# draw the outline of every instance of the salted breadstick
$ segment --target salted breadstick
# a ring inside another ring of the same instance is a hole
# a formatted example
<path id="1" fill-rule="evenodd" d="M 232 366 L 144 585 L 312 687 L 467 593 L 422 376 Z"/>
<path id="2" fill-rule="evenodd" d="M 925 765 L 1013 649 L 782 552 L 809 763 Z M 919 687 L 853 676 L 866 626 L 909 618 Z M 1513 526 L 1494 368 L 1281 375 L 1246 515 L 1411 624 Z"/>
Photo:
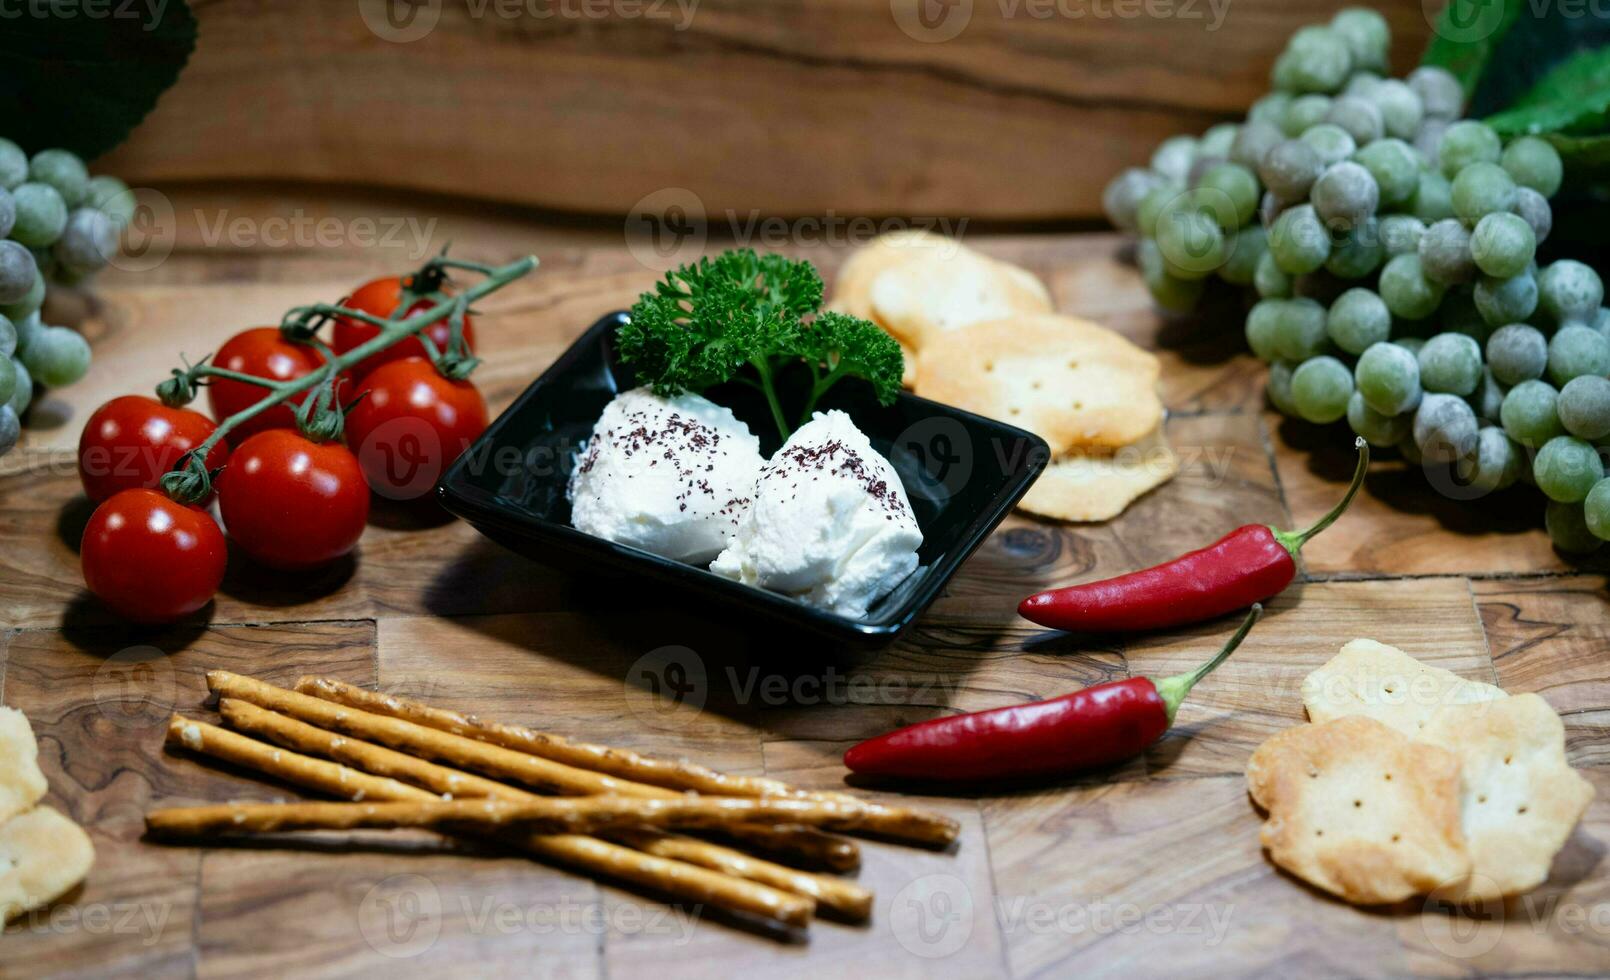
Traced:
<path id="1" fill-rule="evenodd" d="M 246 702 L 226 697 L 218 707 L 226 723 L 290 748 L 338 759 L 367 772 L 399 778 L 453 798 L 484 798 L 520 802 L 545 801 L 544 797 L 470 773 L 461 772 L 364 741 L 332 733 Z M 848 916 L 863 917 L 869 912 L 871 896 L 865 889 L 828 877 L 802 872 L 703 841 L 652 834 L 634 836 L 629 846 L 661 857 L 672 858 L 759 882 L 814 899 Z M 696 798 L 672 793 L 663 800 L 672 803 Z"/>
<path id="2" fill-rule="evenodd" d="M 303 695 L 227 671 L 208 671 L 209 690 L 222 697 L 237 698 L 322 728 L 390 746 L 393 748 L 499 778 L 514 780 L 543 792 L 558 795 L 623 795 L 672 799 L 682 794 L 666 789 L 608 776 L 393 718 Z M 853 843 L 806 828 L 760 827 L 736 829 L 735 834 L 748 842 L 840 870 L 851 870 L 859 865 L 859 851 Z"/>
<path id="3" fill-rule="evenodd" d="M 541 835 L 521 833 L 506 838 L 529 853 L 589 873 L 604 875 L 683 898 L 767 918 L 791 926 L 806 926 L 814 911 L 814 900 L 754 882 L 648 854 L 589 837 L 577 835 Z M 206 723 L 175 715 L 170 721 L 168 735 L 170 743 L 321 792 L 361 800 L 367 797 L 385 801 L 438 799 L 433 794 L 391 779 L 373 776 L 347 767 L 274 748 Z"/>
<path id="4" fill-rule="evenodd" d="M 900 840 L 941 847 L 955 841 L 959 825 L 949 818 L 902 807 L 889 807 L 842 793 L 802 791 L 772 778 L 730 775 L 688 762 L 657 759 L 628 750 L 575 741 L 522 726 L 495 722 L 391 695 L 374 692 L 331 678 L 301 677 L 294 688 L 299 693 L 555 761 L 567 765 L 664 788 L 728 797 L 788 797 L 858 804 L 869 813 L 865 823 L 855 829 Z"/>

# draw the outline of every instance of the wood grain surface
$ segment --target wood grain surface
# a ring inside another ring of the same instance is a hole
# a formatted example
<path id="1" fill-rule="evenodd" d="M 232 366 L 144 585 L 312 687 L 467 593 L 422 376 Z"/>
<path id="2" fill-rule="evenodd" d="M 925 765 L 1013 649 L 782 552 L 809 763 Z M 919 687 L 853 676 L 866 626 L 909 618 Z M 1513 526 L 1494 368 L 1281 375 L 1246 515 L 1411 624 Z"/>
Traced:
<path id="1" fill-rule="evenodd" d="M 1097 218 L 1101 187 L 1119 168 L 1145 162 L 1161 139 L 1238 116 L 1265 90 L 1271 63 L 1296 27 L 1329 18 L 1340 0 L 682 0 L 236 0 L 196 5 L 201 40 L 179 83 L 105 168 L 136 181 L 267 179 L 380 185 L 480 197 L 573 213 L 624 215 L 653 193 L 678 189 L 718 226 L 760 215 L 922 215 L 1033 221 Z M 1423 5 L 1412 0 L 1377 2 L 1392 24 L 1400 74 L 1414 64 L 1430 31 Z"/>
<path id="2" fill-rule="evenodd" d="M 1107 525 L 1070 526 L 1011 516 L 909 633 L 885 651 L 854 655 L 745 632 L 690 604 L 622 581 L 576 577 L 511 556 L 461 524 L 381 516 L 353 561 L 294 585 L 233 562 L 223 593 L 202 618 L 170 629 L 138 632 L 109 619 L 82 593 L 74 546 L 87 512 L 69 461 L 85 412 L 110 396 L 154 385 L 181 351 L 203 354 L 236 329 L 269 321 L 290 304 L 334 297 L 398 256 L 350 248 L 252 254 L 185 247 L 146 275 L 109 278 L 95 297 L 74 305 L 98 351 L 91 377 L 37 408 L 26 447 L 0 462 L 0 696 L 34 720 L 54 804 L 90 828 L 100 859 L 82 890 L 0 936 L 0 974 L 26 976 L 464 975 L 553 977 L 1240 975 L 1590 975 L 1610 970 L 1610 799 L 1610 648 L 1603 574 L 1562 562 L 1535 523 L 1536 502 L 1454 506 L 1390 461 L 1379 463 L 1355 511 L 1310 545 L 1304 580 L 1277 600 L 1243 649 L 1192 694 L 1171 733 L 1143 757 L 1109 771 L 1054 783 L 913 800 L 959 819 L 962 841 L 948 854 L 868 842 L 858 879 L 878 895 L 870 926 L 814 923 L 807 938 L 759 934 L 710 912 L 428 835 L 323 835 L 250 847 L 163 847 L 140 839 L 140 815 L 153 804 L 297 797 L 296 790 L 162 749 L 162 718 L 175 709 L 210 718 L 200 672 L 215 665 L 280 681 L 316 672 L 558 732 L 822 788 L 844 788 L 843 749 L 894 724 L 1052 695 L 1117 677 L 1181 673 L 1211 654 L 1233 628 L 1229 620 L 1163 634 L 1100 639 L 1042 631 L 1014 616 L 1015 601 L 1031 590 L 1114 574 L 1201 545 L 1239 523 L 1304 524 L 1340 494 L 1349 453 L 1344 431 L 1292 430 L 1263 412 L 1257 366 L 1222 321 L 1158 321 L 1116 237 L 973 238 L 980 249 L 1024 263 L 1049 281 L 1059 307 L 1110 323 L 1164 358 L 1169 437 L 1186 461 L 1180 476 Z M 1364 912 L 1327 899 L 1273 868 L 1262 855 L 1240 771 L 1260 740 L 1302 718 L 1298 683 L 1349 638 L 1371 636 L 1471 678 L 1542 694 L 1566 719 L 1570 754 L 1601 792 L 1540 892 L 1475 918 L 1433 903 Z M 499 408 L 600 314 L 625 304 L 657 274 L 617 244 L 575 246 L 500 214 L 455 213 L 451 228 L 464 254 L 498 261 L 543 243 L 543 269 L 484 304 L 482 383 Z M 673 657 L 696 686 L 680 708 L 652 695 L 646 678 Z M 834 249 L 807 249 L 826 268 L 842 258 Z M 174 192 L 183 209 L 208 196 Z"/>

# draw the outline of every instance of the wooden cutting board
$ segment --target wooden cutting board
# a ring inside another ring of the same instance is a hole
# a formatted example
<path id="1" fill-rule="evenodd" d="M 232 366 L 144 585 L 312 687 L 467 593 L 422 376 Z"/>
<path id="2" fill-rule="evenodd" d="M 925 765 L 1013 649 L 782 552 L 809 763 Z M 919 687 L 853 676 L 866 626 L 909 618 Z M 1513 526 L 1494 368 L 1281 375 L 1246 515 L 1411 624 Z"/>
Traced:
<path id="1" fill-rule="evenodd" d="M 878 893 L 870 926 L 814 923 L 808 938 L 767 936 L 720 917 L 516 858 L 459 852 L 426 835 L 318 839 L 299 846 L 184 848 L 142 842 L 142 815 L 151 805 L 294 797 L 295 791 L 161 750 L 163 721 L 174 710 L 206 716 L 202 671 L 216 665 L 282 682 L 317 672 L 559 732 L 825 788 L 843 787 L 842 749 L 895 724 L 1050 695 L 1128 674 L 1165 675 L 1188 669 L 1218 646 L 1233 623 L 1104 641 L 1044 632 L 1015 617 L 1015 602 L 1030 591 L 1122 572 L 1206 543 L 1240 523 L 1307 524 L 1339 495 L 1352 458 L 1345 433 L 1284 423 L 1261 407 L 1261 368 L 1243 350 L 1235 317 L 1160 323 L 1114 236 L 974 239 L 985 251 L 1022 262 L 1048 280 L 1060 308 L 1106 322 L 1162 355 L 1169 438 L 1185 460 L 1180 476 L 1108 525 L 1066 526 L 1010 517 L 901 643 L 851 660 L 827 650 L 777 650 L 776 638 L 744 634 L 699 608 L 627 583 L 578 578 L 509 555 L 465 526 L 379 512 L 355 559 L 296 583 L 236 562 L 206 622 L 139 632 L 108 619 L 82 591 L 74 547 L 87 514 L 70 455 L 86 413 L 112 395 L 149 389 L 178 361 L 302 302 L 334 298 L 391 260 L 383 253 L 206 256 L 180 252 L 153 274 L 109 281 L 81 310 L 97 356 L 90 378 L 38 405 L 26 446 L 0 464 L 0 695 L 34 721 L 54 804 L 91 829 L 100 858 L 86 886 L 54 909 L 14 925 L 0 939 L 0 974 L 227 976 L 375 973 L 572 976 L 867 975 L 1562 974 L 1610 971 L 1603 910 L 1610 899 L 1610 656 L 1604 576 L 1563 564 L 1539 529 L 1541 503 L 1522 494 L 1471 505 L 1440 500 L 1399 463 L 1379 463 L 1354 511 L 1309 547 L 1305 581 L 1280 598 L 1240 652 L 1195 691 L 1170 734 L 1142 758 L 1114 771 L 1050 786 L 919 801 L 960 819 L 963 838 L 953 855 L 868 843 L 859 880 Z M 1543 888 L 1501 916 L 1475 921 L 1434 906 L 1363 912 L 1329 900 L 1274 870 L 1262 856 L 1240 772 L 1265 736 L 1303 719 L 1297 688 L 1304 674 L 1353 637 L 1372 637 L 1471 678 L 1542 694 L 1565 716 L 1571 757 L 1601 792 Z M 499 408 L 601 313 L 624 306 L 657 275 L 619 247 L 544 249 L 540 272 L 484 303 L 482 384 Z M 659 713 L 632 668 L 668 646 L 699 678 L 703 710 Z M 457 241 L 465 255 L 500 262 L 532 248 L 533 232 L 506 224 Z"/>

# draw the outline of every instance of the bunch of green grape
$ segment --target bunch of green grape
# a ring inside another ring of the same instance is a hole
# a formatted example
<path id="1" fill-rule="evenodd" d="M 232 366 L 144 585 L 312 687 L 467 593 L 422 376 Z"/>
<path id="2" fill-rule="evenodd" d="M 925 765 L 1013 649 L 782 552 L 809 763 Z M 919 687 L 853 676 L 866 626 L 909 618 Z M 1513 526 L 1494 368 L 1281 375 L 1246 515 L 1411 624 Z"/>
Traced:
<path id="1" fill-rule="evenodd" d="M 1550 199 L 1561 186 L 1564 165 L 1552 144 L 1523 136 L 1508 143 L 1481 121 L 1462 119 L 1463 91 L 1452 74 L 1421 66 L 1402 81 L 1385 76 L 1390 35 L 1385 19 L 1370 9 L 1352 8 L 1295 33 L 1272 69 L 1273 91 L 1256 102 L 1243 123 L 1214 126 L 1199 138 L 1176 136 L 1159 145 L 1148 167 L 1125 170 L 1106 188 L 1103 205 L 1115 226 L 1140 234 L 1137 262 L 1156 303 L 1173 312 L 1190 310 L 1212 276 L 1256 292 L 1244 327 L 1251 351 L 1269 364 L 1268 398 L 1281 413 L 1317 424 L 1346 423 L 1375 447 L 1395 447 L 1410 462 L 1453 475 L 1459 486 L 1479 494 L 1531 483 L 1546 496 L 1545 525 L 1559 550 L 1586 554 L 1610 538 L 1610 485 L 1603 462 L 1610 440 L 1610 324 L 1602 279 L 1591 267 L 1565 258 L 1540 267 L 1534 255 L 1553 225 Z"/>
<path id="2" fill-rule="evenodd" d="M 20 438 L 20 419 L 40 386 L 59 387 L 80 380 L 90 365 L 90 348 L 80 333 L 64 327 L 43 325 L 40 317 L 49 284 L 77 285 L 106 265 L 116 253 L 120 235 L 133 213 L 134 198 L 126 184 L 112 176 L 90 176 L 82 160 L 67 150 L 46 149 L 30 157 L 16 144 L 0 137 L 0 456 L 9 451 Z"/>

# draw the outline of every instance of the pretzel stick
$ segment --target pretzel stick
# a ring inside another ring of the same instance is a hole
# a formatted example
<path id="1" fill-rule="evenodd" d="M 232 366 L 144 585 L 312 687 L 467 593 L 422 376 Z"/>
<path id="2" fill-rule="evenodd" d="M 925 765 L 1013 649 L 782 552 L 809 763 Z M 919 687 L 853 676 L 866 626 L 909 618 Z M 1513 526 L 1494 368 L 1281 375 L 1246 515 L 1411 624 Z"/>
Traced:
<path id="1" fill-rule="evenodd" d="M 370 773 L 397 778 L 454 798 L 488 798 L 517 802 L 557 802 L 471 773 L 461 772 L 370 743 L 332 733 L 243 701 L 227 698 L 218 705 L 226 723 L 292 749 L 333 758 Z M 850 883 L 794 870 L 707 842 L 652 833 L 633 835 L 628 846 L 660 857 L 684 861 L 814 899 L 846 915 L 862 919 L 870 913 L 871 893 Z M 673 793 L 663 801 L 676 802 L 699 798 Z"/>
<path id="2" fill-rule="evenodd" d="M 662 788 L 616 778 L 384 716 L 303 695 L 230 672 L 214 670 L 207 673 L 209 689 L 220 696 L 240 699 L 319 727 L 382 744 L 417 755 L 500 778 L 513 780 L 554 795 L 622 795 L 673 799 L 681 794 Z M 761 846 L 792 853 L 838 870 L 851 870 L 859 865 L 859 850 L 853 843 L 806 828 L 735 828 L 733 835 Z"/>
<path id="3" fill-rule="evenodd" d="M 657 759 L 628 750 L 580 742 L 522 726 L 495 722 L 392 695 L 375 692 L 331 678 L 301 677 L 295 685 L 296 692 L 573 766 L 664 788 L 728 797 L 783 797 L 854 803 L 864 807 L 870 816 L 858 830 L 929 846 L 944 847 L 956 840 L 959 825 L 951 818 L 902 807 L 886 806 L 841 793 L 800 790 L 771 778 L 730 775 L 688 762 Z"/>
<path id="4" fill-rule="evenodd" d="M 678 861 L 656 857 L 586 836 L 517 834 L 504 839 L 534 855 L 583 871 L 615 878 L 691 901 L 699 901 L 794 926 L 806 926 L 813 912 L 813 900 Z M 435 801 L 433 794 L 391 779 L 359 772 L 345 766 L 284 751 L 206 723 L 174 715 L 170 721 L 167 740 L 171 743 L 320 792 L 361 800 L 367 796 L 380 800 Z"/>

